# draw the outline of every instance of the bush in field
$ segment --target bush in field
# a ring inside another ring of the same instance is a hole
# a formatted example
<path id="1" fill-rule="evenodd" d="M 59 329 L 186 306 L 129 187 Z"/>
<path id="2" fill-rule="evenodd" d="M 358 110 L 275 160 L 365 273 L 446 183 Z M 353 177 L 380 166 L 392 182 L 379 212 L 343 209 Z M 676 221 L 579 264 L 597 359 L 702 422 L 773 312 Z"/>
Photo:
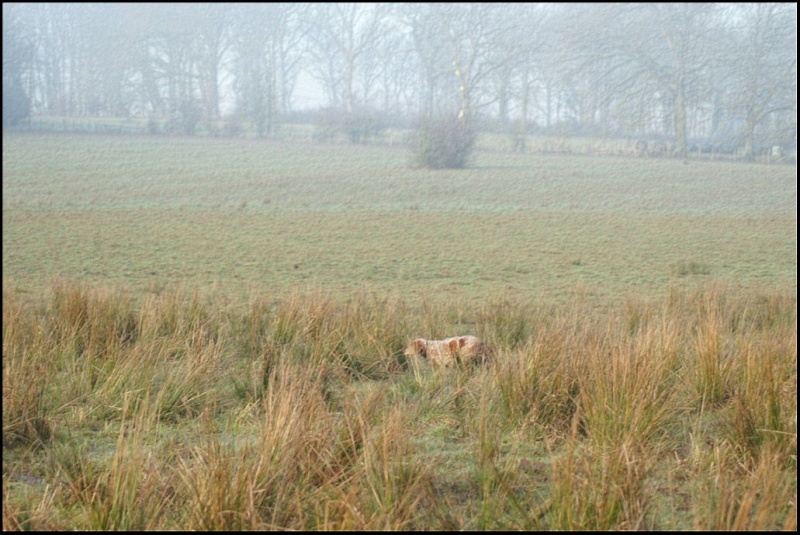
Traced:
<path id="1" fill-rule="evenodd" d="M 244 127 L 243 122 L 241 117 L 237 116 L 232 116 L 226 120 L 223 126 L 223 134 L 227 137 L 240 137 L 244 132 Z"/>
<path id="2" fill-rule="evenodd" d="M 180 104 L 179 109 L 171 114 L 168 119 L 167 127 L 167 131 L 171 133 L 182 133 L 188 135 L 194 135 L 197 131 L 198 126 L 202 117 L 202 112 L 193 102 L 185 102 Z"/>
<path id="3" fill-rule="evenodd" d="M 147 124 L 147 130 L 148 134 L 152 135 L 156 135 L 160 133 L 161 129 L 158 121 L 154 118 L 149 118 Z"/>
<path id="4" fill-rule="evenodd" d="M 424 120 L 421 125 L 412 142 L 413 162 L 417 166 L 435 169 L 448 168 L 464 168 L 474 147 L 475 133 L 473 126 L 463 119 L 452 119 L 447 116 Z"/>
<path id="5" fill-rule="evenodd" d="M 12 126 L 18 123 L 30 115 L 30 101 L 23 88 L 20 80 L 16 80 L 11 83 L 8 89 L 3 91 L 3 126 Z"/>
<path id="6" fill-rule="evenodd" d="M 353 111 L 348 114 L 344 125 L 344 130 L 350 143 L 364 143 L 378 138 L 385 128 L 383 121 L 380 115 L 377 111 L 366 108 Z"/>
<path id="7" fill-rule="evenodd" d="M 190 102 L 185 102 L 180 106 L 181 123 L 184 133 L 188 135 L 193 135 L 196 133 L 198 125 L 202 116 L 200 109 L 194 104 Z"/>

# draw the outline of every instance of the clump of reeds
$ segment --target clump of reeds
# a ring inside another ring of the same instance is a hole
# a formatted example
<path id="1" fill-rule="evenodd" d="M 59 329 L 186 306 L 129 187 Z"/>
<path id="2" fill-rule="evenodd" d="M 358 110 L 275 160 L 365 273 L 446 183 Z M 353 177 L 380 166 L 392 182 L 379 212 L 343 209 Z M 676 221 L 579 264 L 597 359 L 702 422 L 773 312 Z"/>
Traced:
<path id="1" fill-rule="evenodd" d="M 67 443 L 54 447 L 51 463 L 54 469 L 54 474 L 63 484 L 66 494 L 63 498 L 73 510 L 74 527 L 80 529 L 103 530 L 143 530 L 159 528 L 169 500 L 169 489 L 164 486 L 163 469 L 149 453 L 147 438 L 158 426 L 157 410 L 146 399 L 135 407 L 130 402 L 133 396 L 125 396 L 122 402 L 119 429 L 116 442 L 112 445 L 110 458 L 103 462 L 85 446 Z"/>
<path id="2" fill-rule="evenodd" d="M 22 298 L 12 291 L 3 291 L 3 321 L 3 445 L 42 445 L 50 438 L 52 427 L 52 414 L 53 404 L 49 399 L 47 390 L 53 370 L 52 365 L 48 358 L 52 342 L 41 328 L 36 314 Z"/>

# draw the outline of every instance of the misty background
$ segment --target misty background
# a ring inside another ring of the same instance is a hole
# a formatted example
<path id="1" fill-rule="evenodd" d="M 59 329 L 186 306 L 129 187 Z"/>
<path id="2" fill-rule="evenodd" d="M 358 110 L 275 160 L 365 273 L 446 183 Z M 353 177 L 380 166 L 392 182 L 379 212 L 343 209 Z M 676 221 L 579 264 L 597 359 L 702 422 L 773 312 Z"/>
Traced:
<path id="1" fill-rule="evenodd" d="M 587 136 L 658 140 L 680 157 L 693 150 L 728 152 L 747 159 L 775 147 L 796 153 L 797 89 L 797 7 L 795 3 L 723 4 L 360 4 L 127 4 L 3 3 L 3 127 L 21 127 L 37 116 L 140 118 L 163 121 L 181 133 L 232 131 L 246 123 L 260 136 L 269 136 L 283 122 L 358 121 L 380 126 L 413 127 L 422 118 L 438 116 L 468 120 L 482 131 L 506 132 L 520 137 L 515 149 L 524 150 L 524 135 Z"/>

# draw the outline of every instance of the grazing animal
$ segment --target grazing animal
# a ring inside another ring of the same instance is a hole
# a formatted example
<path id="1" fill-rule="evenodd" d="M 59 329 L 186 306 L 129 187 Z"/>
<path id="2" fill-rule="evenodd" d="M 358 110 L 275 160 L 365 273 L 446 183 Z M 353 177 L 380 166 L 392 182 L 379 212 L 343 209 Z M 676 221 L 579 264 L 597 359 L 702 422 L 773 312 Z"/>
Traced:
<path id="1" fill-rule="evenodd" d="M 443 367 L 483 363 L 488 362 L 490 355 L 490 351 L 488 347 L 480 338 L 470 335 L 437 340 L 413 339 L 403 352 L 406 357 L 416 356 L 427 359 L 432 366 Z"/>

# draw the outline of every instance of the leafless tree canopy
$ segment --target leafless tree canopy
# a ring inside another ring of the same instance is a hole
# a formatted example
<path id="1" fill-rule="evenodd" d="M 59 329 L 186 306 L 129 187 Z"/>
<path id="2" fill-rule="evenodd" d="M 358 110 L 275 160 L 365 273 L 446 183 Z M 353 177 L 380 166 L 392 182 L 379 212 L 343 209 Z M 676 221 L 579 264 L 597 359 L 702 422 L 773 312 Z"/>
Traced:
<path id="1" fill-rule="evenodd" d="M 474 121 L 483 128 L 519 133 L 621 136 L 665 143 L 678 155 L 706 144 L 734 147 L 747 155 L 774 144 L 796 146 L 797 86 L 796 59 L 797 8 L 795 3 L 721 4 L 595 4 L 577 5 L 505 4 L 87 4 L 3 4 L 3 116 L 6 127 L 30 115 L 169 118 L 208 125 L 232 116 L 250 122 L 262 136 L 310 104 L 298 96 L 298 80 L 316 81 L 325 100 L 322 105 L 345 114 L 377 113 L 390 120 L 405 122 L 446 113 Z"/>

